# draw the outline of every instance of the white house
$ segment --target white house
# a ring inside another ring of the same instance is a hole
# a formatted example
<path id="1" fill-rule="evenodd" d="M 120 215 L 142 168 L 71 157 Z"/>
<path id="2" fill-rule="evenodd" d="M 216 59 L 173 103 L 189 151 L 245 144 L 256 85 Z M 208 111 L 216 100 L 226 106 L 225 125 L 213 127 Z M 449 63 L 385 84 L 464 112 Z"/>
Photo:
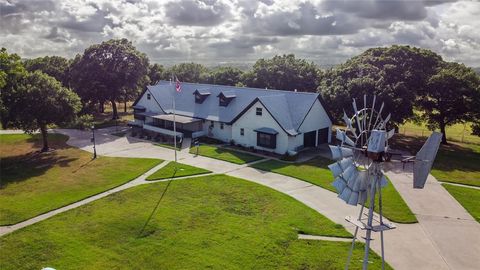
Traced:
<path id="1" fill-rule="evenodd" d="M 175 117 L 177 136 L 182 136 L 194 138 L 205 136 L 217 139 L 226 142 L 232 142 L 238 145 L 284 154 L 288 151 L 296 152 L 306 147 L 315 147 L 321 144 L 330 142 L 330 138 L 332 122 L 322 103 L 322 97 L 316 93 L 298 92 L 202 84 L 182 83 L 181 91 L 177 92 L 174 85 L 167 81 L 161 81 L 157 85 L 149 86 L 145 90 L 133 104 L 135 120 L 130 123 L 133 127 L 155 133 L 173 136 L 173 99 L 175 99 Z"/>

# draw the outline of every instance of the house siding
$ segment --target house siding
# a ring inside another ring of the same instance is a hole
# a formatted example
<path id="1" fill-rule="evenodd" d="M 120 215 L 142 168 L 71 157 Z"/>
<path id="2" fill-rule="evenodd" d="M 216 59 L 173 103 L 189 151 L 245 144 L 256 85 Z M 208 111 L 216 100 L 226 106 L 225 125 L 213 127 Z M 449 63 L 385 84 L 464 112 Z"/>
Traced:
<path id="1" fill-rule="evenodd" d="M 332 123 L 328 115 L 318 99 L 317 99 L 313 105 L 310 111 L 305 118 L 299 129 L 299 132 L 304 133 L 312 131 L 317 131 L 316 136 L 318 139 L 318 129 L 329 128 L 329 137 L 328 142 L 331 142 L 331 129 Z M 303 143 L 303 136 L 296 136 L 298 137 L 302 137 L 302 145 Z"/>
<path id="2" fill-rule="evenodd" d="M 289 135 L 284 131 L 261 103 L 257 101 L 254 105 L 249 108 L 232 126 L 232 138 L 236 144 L 242 145 L 246 147 L 254 147 L 261 150 L 272 151 L 279 154 L 284 154 L 288 150 L 293 150 L 294 147 L 289 147 Z M 276 139 L 276 148 L 273 149 L 257 146 L 257 133 L 253 130 L 263 127 L 267 127 L 275 129 L 278 133 Z M 262 108 L 262 115 L 260 116 L 256 115 L 256 108 Z M 244 128 L 244 136 L 240 136 L 240 129 Z"/>
<path id="3" fill-rule="evenodd" d="M 148 89 L 142 96 L 136 104 L 138 106 L 142 106 L 146 108 L 146 112 L 157 112 L 160 114 L 164 114 L 164 112 L 157 102 L 155 100 L 153 96 Z M 149 99 L 147 99 L 147 94 L 149 94 L 150 92 L 151 96 L 151 98 Z"/>
<path id="4" fill-rule="evenodd" d="M 210 120 L 206 120 L 203 124 L 203 129 L 206 133 L 208 137 L 211 137 L 219 140 L 225 142 L 229 142 L 232 138 L 232 126 L 225 123 L 224 122 L 224 127 L 222 130 L 220 127 L 222 122 L 214 121 L 214 127 L 210 129 L 211 122 Z"/>

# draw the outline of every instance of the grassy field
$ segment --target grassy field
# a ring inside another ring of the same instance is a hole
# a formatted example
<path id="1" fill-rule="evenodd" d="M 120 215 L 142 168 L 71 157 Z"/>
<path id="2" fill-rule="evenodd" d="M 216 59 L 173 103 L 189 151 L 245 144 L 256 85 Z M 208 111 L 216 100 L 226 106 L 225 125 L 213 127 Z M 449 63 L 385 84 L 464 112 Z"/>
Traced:
<path id="1" fill-rule="evenodd" d="M 210 173 L 211 171 L 204 169 L 180 163 L 175 163 L 177 162 L 172 161 L 145 179 L 148 180 L 154 180 L 180 177 L 196 175 Z"/>
<path id="2" fill-rule="evenodd" d="M 112 108 L 110 103 L 105 103 L 105 113 L 98 113 L 94 114 L 94 124 L 96 128 L 103 128 L 113 126 L 125 126 L 129 121 L 133 120 L 133 110 L 131 107 L 132 103 L 130 101 L 127 105 L 127 112 L 124 112 L 124 103 L 117 103 L 117 111 L 119 118 L 118 120 L 112 120 Z"/>
<path id="3" fill-rule="evenodd" d="M 448 184 L 443 184 L 443 187 L 463 206 L 479 223 L 480 221 L 480 190 L 466 187 L 462 187 Z"/>
<path id="4" fill-rule="evenodd" d="M 246 153 L 236 151 L 228 149 L 226 149 L 211 145 L 200 145 L 198 151 L 199 155 L 208 157 L 225 161 L 237 164 L 243 164 L 251 162 L 262 159 L 262 157 L 260 157 Z M 193 147 L 190 149 L 190 153 L 195 154 L 197 153 L 197 147 Z"/>
<path id="5" fill-rule="evenodd" d="M 480 144 L 480 136 L 471 135 L 472 130 L 470 122 L 467 124 L 457 124 L 450 126 L 446 127 L 447 140 L 459 142 L 469 143 Z M 428 129 L 424 124 L 419 124 L 412 122 L 408 122 L 399 127 L 399 133 L 404 135 L 411 136 L 428 136 L 432 133 Z"/>
<path id="6" fill-rule="evenodd" d="M 47 266 L 59 269 L 343 269 L 350 244 L 345 242 L 307 241 L 297 239 L 297 232 L 345 237 L 350 236 L 343 228 L 290 197 L 263 186 L 246 181 L 221 175 L 172 182 L 160 206 L 141 235 L 140 231 L 165 187 L 166 182 L 138 186 L 109 196 L 98 201 L 64 213 L 0 238 L 0 269 L 40 269 Z M 352 269 L 359 269 L 362 256 L 362 246 L 358 245 L 354 253 Z M 370 269 L 380 269 L 380 259 L 374 254 L 370 259 Z"/>
<path id="7" fill-rule="evenodd" d="M 440 181 L 457 183 L 475 186 L 480 186 L 480 145 L 451 142 L 449 145 L 441 145 L 439 150 L 431 173 Z M 408 150 L 412 153 L 416 153 L 420 149 L 426 138 L 423 138 L 408 136 L 397 134 L 392 142 L 392 146 L 397 149 L 403 149 Z"/>
<path id="8" fill-rule="evenodd" d="M 273 160 L 253 164 L 252 167 L 265 171 L 269 171 L 297 178 L 311 183 L 331 191 L 336 192 L 332 184 L 333 180 L 332 175 L 327 166 L 333 161 L 320 157 L 308 161 L 300 163 L 289 163 Z M 383 198 L 389 198 L 383 200 L 383 212 L 386 217 L 392 221 L 400 223 L 413 223 L 417 222 L 416 218 L 400 195 L 390 182 L 382 191 Z"/>
<path id="9" fill-rule="evenodd" d="M 41 148 L 41 135 L 14 134 L 14 135 L 0 135 L 0 160 L 1 164 L 0 191 L 0 225 L 13 224 L 85 198 L 120 185 L 133 179 L 159 163 L 161 160 L 149 159 L 100 157 L 92 161 L 92 154 L 66 145 L 68 137 L 58 134 L 49 134 L 49 145 L 56 150 L 45 153 L 35 152 Z"/>

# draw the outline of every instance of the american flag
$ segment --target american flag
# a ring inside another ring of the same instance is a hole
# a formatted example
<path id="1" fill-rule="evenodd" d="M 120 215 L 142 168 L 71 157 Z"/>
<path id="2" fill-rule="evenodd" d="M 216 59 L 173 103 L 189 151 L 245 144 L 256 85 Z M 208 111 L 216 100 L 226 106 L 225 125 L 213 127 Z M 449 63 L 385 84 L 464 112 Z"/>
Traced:
<path id="1" fill-rule="evenodd" d="M 177 79 L 179 78 L 175 77 L 175 88 L 177 92 L 181 92 L 181 82 Z"/>

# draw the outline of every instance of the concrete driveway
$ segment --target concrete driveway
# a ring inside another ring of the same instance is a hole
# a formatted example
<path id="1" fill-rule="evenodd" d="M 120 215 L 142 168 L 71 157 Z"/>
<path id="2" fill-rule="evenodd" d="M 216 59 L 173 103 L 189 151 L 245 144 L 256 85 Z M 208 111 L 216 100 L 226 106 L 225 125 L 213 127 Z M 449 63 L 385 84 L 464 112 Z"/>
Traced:
<path id="1" fill-rule="evenodd" d="M 480 263 L 480 226 L 436 180 L 431 176 L 424 190 L 413 190 L 412 185 L 412 175 L 400 170 L 396 167 L 391 167 L 387 174 L 419 220 L 418 224 L 397 224 L 397 229 L 385 232 L 386 261 L 396 269 L 479 269 Z M 333 221 L 344 226 L 353 233 L 354 228 L 344 220 L 345 216 L 356 216 L 359 211 L 358 207 L 349 206 L 337 198 L 335 194 L 322 188 L 294 178 L 254 169 L 245 165 L 238 165 L 205 157 L 192 155 L 183 150 L 179 155 L 179 161 L 186 164 L 204 168 L 217 173 L 224 173 L 228 175 L 238 177 L 264 185 L 289 195 L 324 215 Z M 166 160 L 174 160 L 173 150 L 153 145 L 149 142 L 129 137 L 118 137 L 110 135 L 111 129 L 96 130 L 97 153 L 101 155 L 121 157 L 135 157 L 158 158 Z M 58 129 L 57 132 L 70 136 L 68 144 L 93 153 L 92 142 L 90 142 L 91 132 L 67 129 Z M 380 254 L 380 241 L 372 241 L 372 249 Z M 372 237 L 378 240 L 379 234 Z"/>

